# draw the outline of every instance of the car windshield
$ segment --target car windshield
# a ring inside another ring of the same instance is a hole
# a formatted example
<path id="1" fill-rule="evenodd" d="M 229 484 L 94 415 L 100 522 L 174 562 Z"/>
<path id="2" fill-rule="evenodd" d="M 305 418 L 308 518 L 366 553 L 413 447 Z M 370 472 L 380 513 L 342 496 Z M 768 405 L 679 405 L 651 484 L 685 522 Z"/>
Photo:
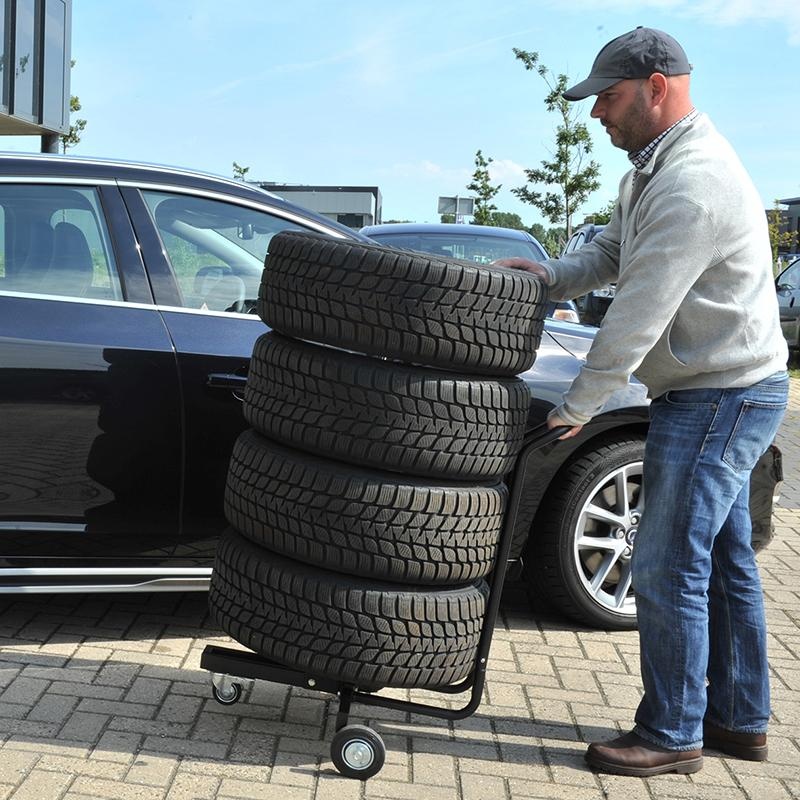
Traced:
<path id="1" fill-rule="evenodd" d="M 481 233 L 465 232 L 428 233 L 402 232 L 376 232 L 369 237 L 381 244 L 443 256 L 468 260 L 483 264 L 487 264 L 497 259 L 512 257 L 523 257 L 538 261 L 548 257 L 533 241 Z"/>

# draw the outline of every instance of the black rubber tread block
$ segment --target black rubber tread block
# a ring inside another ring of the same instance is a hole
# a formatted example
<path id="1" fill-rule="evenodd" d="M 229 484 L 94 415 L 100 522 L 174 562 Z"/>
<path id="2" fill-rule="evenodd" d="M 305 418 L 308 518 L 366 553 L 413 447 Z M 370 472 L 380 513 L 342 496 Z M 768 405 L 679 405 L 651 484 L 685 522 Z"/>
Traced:
<path id="1" fill-rule="evenodd" d="M 257 339 L 251 359 L 243 411 L 251 426 L 269 437 L 311 453 L 322 454 L 354 464 L 399 471 L 412 475 L 461 479 L 495 479 L 511 470 L 522 444 L 530 402 L 530 391 L 520 378 L 467 377 L 423 367 L 408 366 L 313 345 L 268 333 Z"/>
<path id="2" fill-rule="evenodd" d="M 526 271 L 483 265 L 298 231 L 282 231 L 271 238 L 256 309 L 264 322 L 279 333 L 331 346 L 410 363 L 481 374 L 515 375 L 531 367 L 541 338 L 548 297 L 544 283 Z"/>
<path id="3" fill-rule="evenodd" d="M 209 595 L 209 607 L 213 619 L 234 639 L 274 662 L 317 676 L 341 681 L 363 689 L 386 687 L 434 687 L 459 682 L 473 671 L 483 618 L 487 593 L 485 584 L 445 589 L 413 589 L 388 583 L 349 579 L 337 573 L 315 568 L 266 551 L 229 530 L 219 542 Z"/>
<path id="4" fill-rule="evenodd" d="M 261 546 L 303 562 L 355 576 L 418 584 L 464 584 L 486 575 L 491 570 L 502 527 L 508 492 L 506 484 L 430 483 L 394 473 L 370 470 L 312 456 L 278 445 L 252 431 L 244 431 L 237 440 L 232 453 L 225 495 L 225 513 L 230 524 L 248 539 Z"/>

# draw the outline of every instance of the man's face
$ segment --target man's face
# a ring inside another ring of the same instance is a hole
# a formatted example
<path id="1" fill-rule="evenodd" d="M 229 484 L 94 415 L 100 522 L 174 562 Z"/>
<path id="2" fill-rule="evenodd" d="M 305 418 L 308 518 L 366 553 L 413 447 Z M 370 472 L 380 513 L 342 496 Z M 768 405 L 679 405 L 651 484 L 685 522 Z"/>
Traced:
<path id="1" fill-rule="evenodd" d="M 599 120 L 609 134 L 612 144 L 628 152 L 635 152 L 645 147 L 654 137 L 651 133 L 653 126 L 650 107 L 647 101 L 646 80 L 623 80 L 597 95 L 590 115 Z"/>

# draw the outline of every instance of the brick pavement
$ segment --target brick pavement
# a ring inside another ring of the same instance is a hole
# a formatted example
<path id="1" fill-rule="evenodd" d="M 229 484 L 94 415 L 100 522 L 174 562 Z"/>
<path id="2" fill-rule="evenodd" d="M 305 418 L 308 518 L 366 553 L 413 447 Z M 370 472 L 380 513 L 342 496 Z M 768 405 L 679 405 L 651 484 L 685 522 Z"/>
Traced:
<path id="1" fill-rule="evenodd" d="M 328 760 L 335 702 L 325 695 L 257 681 L 237 706 L 222 707 L 209 698 L 209 676 L 199 668 L 200 652 L 210 642 L 228 642 L 207 622 L 204 594 L 21 597 L 0 599 L 0 800 L 246 800 L 253 797 L 286 800 L 370 799 L 465 800 L 540 798 L 654 800 L 768 800 L 800 797 L 800 495 L 800 381 L 793 380 L 791 408 L 779 438 L 784 453 L 786 478 L 777 517 L 777 539 L 760 557 L 769 617 L 773 698 L 769 762 L 758 764 L 707 755 L 704 770 L 692 776 L 669 775 L 645 780 L 592 774 L 581 761 L 586 741 L 628 728 L 639 694 L 636 634 L 589 631 L 530 607 L 522 590 L 509 586 L 495 634 L 484 701 L 477 714 L 457 724 L 372 708 L 368 720 L 387 741 L 387 764 L 379 775 L 365 784 L 340 777 Z"/>

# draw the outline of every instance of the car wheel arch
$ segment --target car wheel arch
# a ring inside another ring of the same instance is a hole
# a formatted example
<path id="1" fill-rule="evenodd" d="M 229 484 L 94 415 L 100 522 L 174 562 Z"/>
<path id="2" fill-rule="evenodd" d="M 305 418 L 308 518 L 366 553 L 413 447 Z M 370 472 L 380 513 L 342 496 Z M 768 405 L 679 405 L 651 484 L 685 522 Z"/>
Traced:
<path id="1" fill-rule="evenodd" d="M 549 446 L 540 457 L 530 462 L 523 483 L 522 497 L 511 545 L 510 558 L 523 558 L 529 539 L 536 536 L 536 518 L 541 511 L 543 501 L 572 461 L 596 449 L 602 442 L 606 442 L 612 437 L 622 439 L 646 436 L 648 425 L 644 420 L 629 419 L 622 423 L 613 419 L 603 420 L 599 418 L 586 428 L 576 438 L 561 440 Z"/>

